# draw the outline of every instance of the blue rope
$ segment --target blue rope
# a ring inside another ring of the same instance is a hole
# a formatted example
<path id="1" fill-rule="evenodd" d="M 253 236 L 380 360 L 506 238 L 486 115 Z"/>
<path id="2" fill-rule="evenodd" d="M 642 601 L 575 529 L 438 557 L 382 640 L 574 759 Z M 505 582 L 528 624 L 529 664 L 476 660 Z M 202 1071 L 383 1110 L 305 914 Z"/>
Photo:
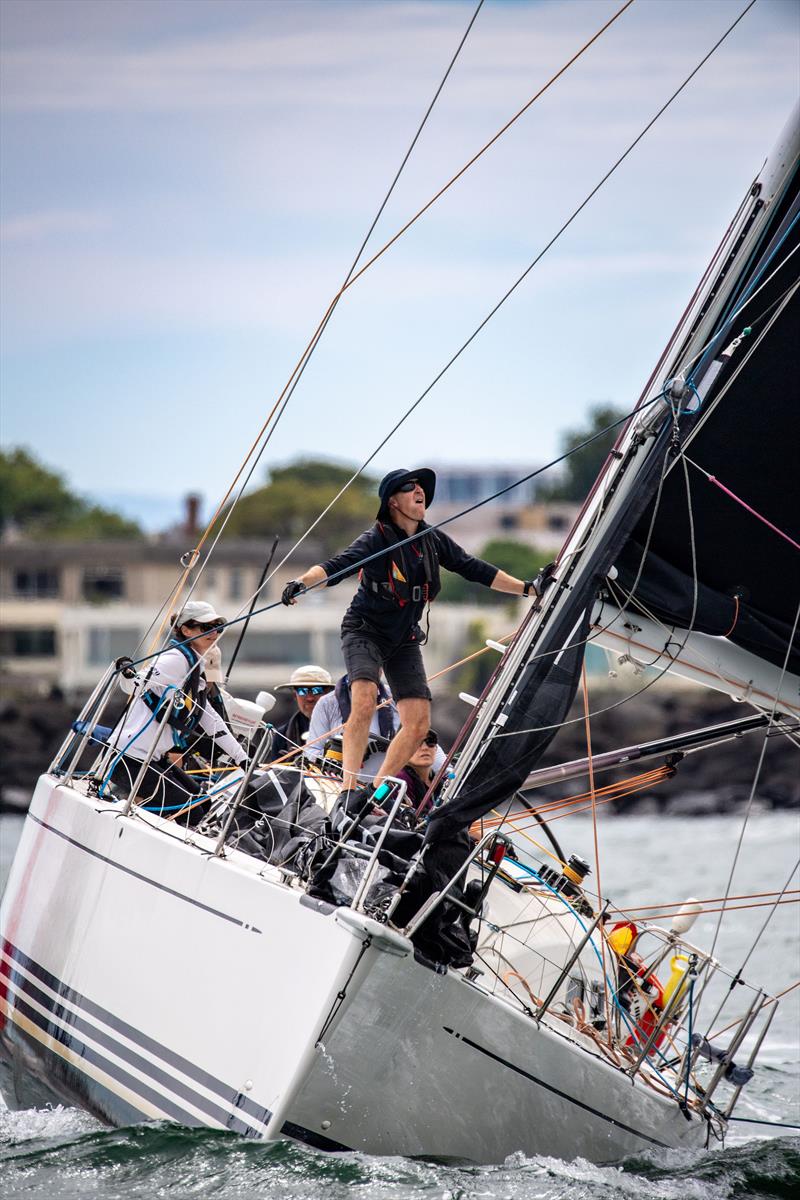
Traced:
<path id="1" fill-rule="evenodd" d="M 170 691 L 178 690 L 176 685 L 168 685 L 165 689 L 156 707 L 147 721 L 138 732 L 124 748 L 120 749 L 115 757 L 98 790 L 98 794 L 101 798 L 104 797 L 104 792 L 112 774 L 120 760 L 123 756 L 145 731 L 155 719 L 163 705 L 164 701 L 168 695 Z"/>

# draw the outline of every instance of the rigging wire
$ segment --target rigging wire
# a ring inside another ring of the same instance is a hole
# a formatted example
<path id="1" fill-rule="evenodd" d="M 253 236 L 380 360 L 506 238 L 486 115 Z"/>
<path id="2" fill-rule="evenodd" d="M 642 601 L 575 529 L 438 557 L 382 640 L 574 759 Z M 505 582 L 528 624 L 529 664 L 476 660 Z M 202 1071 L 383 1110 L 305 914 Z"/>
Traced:
<path id="1" fill-rule="evenodd" d="M 400 540 L 393 549 L 412 543 L 429 533 L 437 530 L 473 512 L 524 483 L 544 473 L 622 424 L 642 408 L 662 400 L 660 393 L 642 406 L 632 410 L 544 465 L 503 488 L 455 514 L 408 537 Z M 322 586 L 327 586 L 345 576 L 354 574 L 366 564 L 390 552 L 387 548 L 362 559 L 357 563 L 331 575 L 319 583 L 310 585 L 303 594 L 313 591 Z M 278 600 L 254 610 L 252 615 L 257 616 L 281 606 L 282 601 Z M 220 631 L 236 625 L 247 617 L 239 616 L 219 624 Z M 135 660 L 133 665 L 138 665 L 158 656 L 165 651 L 159 650 Z M 181 645 L 190 644 L 203 633 L 181 641 Z"/>
<path id="2" fill-rule="evenodd" d="M 752 783 L 725 891 L 726 896 L 729 894 L 738 862 L 757 787 L 759 781 L 767 747 L 767 736 L 763 739 L 759 757 Z M 786 672 L 800 616 L 800 602 L 795 615 L 791 634 L 787 647 L 783 665 L 770 716 L 770 721 L 774 720 L 776 712 L 781 689 Z M 724 912 L 720 912 L 710 950 L 710 956 L 714 953 L 721 927 Z"/>
<path id="3" fill-rule="evenodd" d="M 444 194 L 495 141 L 600 37 L 634 1 L 628 0 L 618 11 L 531 99 L 410 221 L 406 223 L 380 251 L 354 275 L 355 268 L 423 128 L 483 4 L 480 0 L 474 14 L 390 188 L 341 287 L 331 302 L 251 446 L 230 486 L 219 503 L 198 544 L 191 553 L 190 562 L 169 600 L 170 605 L 181 592 L 200 550 L 244 470 L 247 463 L 256 451 L 274 416 L 275 420 L 233 503 L 234 508 L 250 479 L 328 323 L 339 300 L 345 291 Z M 211 546 L 210 555 L 219 540 L 219 533 Z"/>
<path id="4" fill-rule="evenodd" d="M 730 34 L 757 0 L 751 0 L 738 16 L 612 165 L 516 280 L 398 421 L 351 478 L 273 570 L 272 575 L 284 565 L 299 546 L 350 486 L 363 472 L 407 419 L 411 415 L 491 320 L 619 167 Z"/>
<path id="5" fill-rule="evenodd" d="M 475 10 L 393 179 L 375 215 L 339 290 L 329 305 L 311 339 L 294 368 L 283 390 L 277 399 L 245 457 L 237 473 L 208 523 L 196 547 L 190 553 L 189 563 L 164 607 L 173 604 L 182 591 L 199 553 L 250 459 L 255 456 L 236 497 L 219 530 L 206 557 L 206 562 L 216 546 L 230 516 L 248 484 L 278 423 L 324 332 L 343 293 L 353 280 L 353 274 L 428 120 L 483 5 L 484 0 L 479 0 Z M 194 589 L 203 570 L 203 565 L 193 583 L 189 595 Z M 163 620 L 156 638 L 161 636 L 164 626 Z M 263 437 L 263 443 L 256 454 L 256 450 Z"/>
<path id="6" fill-rule="evenodd" d="M 776 899 L 769 906 L 770 910 L 740 966 L 732 978 L 728 989 L 719 1004 L 713 1018 L 708 1024 L 706 1035 L 706 1040 L 710 1039 L 710 1027 L 715 1024 L 732 993 L 735 986 L 742 981 L 741 975 L 779 905 L 790 903 L 798 903 L 797 899 L 791 900 L 784 900 L 785 894 L 792 879 L 800 867 L 799 858 L 790 871 L 783 888 Z M 723 917 L 728 905 L 724 902 L 718 918 L 715 941 Z M 765 905 L 755 904 L 746 907 L 762 907 Z M 713 956 L 713 946 L 708 957 Z M 731 906 L 736 910 L 739 906 Z"/>
<path id="7" fill-rule="evenodd" d="M 800 544 L 756 510 L 719 480 L 687 456 L 683 455 L 687 462 L 691 465 L 711 483 L 728 496 L 753 516 L 796 549 L 800 551 Z"/>

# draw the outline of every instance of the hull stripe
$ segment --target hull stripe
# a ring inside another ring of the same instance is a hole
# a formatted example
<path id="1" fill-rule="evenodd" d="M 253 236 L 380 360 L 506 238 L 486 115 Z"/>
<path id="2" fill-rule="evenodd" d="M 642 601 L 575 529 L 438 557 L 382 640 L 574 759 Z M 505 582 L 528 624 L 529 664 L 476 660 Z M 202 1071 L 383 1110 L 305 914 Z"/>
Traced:
<path id="1" fill-rule="evenodd" d="M 151 1079 L 156 1084 L 192 1105 L 220 1126 L 235 1129 L 240 1133 L 251 1134 L 259 1132 L 191 1087 L 143 1057 L 106 1032 L 92 1025 L 82 1017 L 54 1001 L 17 971 L 12 970 L 8 979 L 18 994 L 12 1007 L 20 1007 L 22 996 L 34 1002 L 50 1016 L 48 1029 L 51 1034 L 56 1030 L 70 1040 L 64 1043 L 81 1056 L 86 1048 L 85 1043 L 76 1039 L 71 1030 L 90 1040 Z"/>
<path id="2" fill-rule="evenodd" d="M 66 985 L 62 981 L 7 940 L 0 944 L 0 953 L 4 952 L 29 974 L 35 977 L 63 1000 L 125 1037 L 143 1050 L 162 1060 L 167 1066 L 179 1071 L 266 1128 L 271 1116 L 270 1110 L 249 1098 L 184 1057 L 176 1053 L 103 1007 Z M 52 998 L 46 997 L 42 1002 L 52 1009 L 56 1006 Z M 115 1043 L 115 1052 L 121 1053 L 122 1047 Z M 22 981 L 26 989 L 35 986 Z"/>
<path id="3" fill-rule="evenodd" d="M 331 1152 L 352 1152 L 352 1148 L 326 1136 L 286 1120 L 281 1127 L 281 1132 L 287 1136 L 320 1150 Z"/>
<path id="4" fill-rule="evenodd" d="M 181 1124 L 195 1126 L 200 1123 L 198 1118 L 165 1097 L 85 1044 L 70 1035 L 19 997 L 13 1007 L 9 1006 L 8 1019 L 17 1024 L 17 1013 L 24 1018 L 28 1025 L 36 1028 L 46 1036 L 48 1045 L 79 1070 L 82 1060 L 99 1070 L 109 1079 L 121 1084 L 128 1093 L 144 1098 L 160 1116 L 165 1116 Z M 68 1055 L 60 1054 L 59 1046 L 68 1051 Z"/>
<path id="5" fill-rule="evenodd" d="M 612 1125 L 656 1146 L 669 1149 L 669 1145 L 626 1124 L 574 1097 L 498 1055 L 468 1038 L 447 1027 L 443 1027 L 447 1033 L 490 1059 L 574 1105 L 598 1117 Z"/>
<path id="6" fill-rule="evenodd" d="M 100 853 L 29 812 L 27 817 L 41 826 L 49 832 L 61 838 L 79 850 L 113 868 L 134 878 L 138 881 L 152 887 L 252 933 L 261 934 L 261 930 L 238 918 L 203 903 L 186 894 L 177 891 Z"/>

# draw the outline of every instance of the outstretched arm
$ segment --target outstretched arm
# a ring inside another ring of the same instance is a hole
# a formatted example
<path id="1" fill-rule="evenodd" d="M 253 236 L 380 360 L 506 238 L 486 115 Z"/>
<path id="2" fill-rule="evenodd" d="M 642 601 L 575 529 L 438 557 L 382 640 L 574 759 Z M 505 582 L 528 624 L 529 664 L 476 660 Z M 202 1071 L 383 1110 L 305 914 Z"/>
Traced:
<path id="1" fill-rule="evenodd" d="M 490 586 L 494 590 L 517 595 L 524 594 L 525 582 L 512 576 L 499 568 Z"/>
<path id="2" fill-rule="evenodd" d="M 374 530 L 368 530 L 357 538 L 352 544 L 339 554 L 321 564 L 312 567 L 297 579 L 289 582 L 284 589 L 282 596 L 283 603 L 288 605 L 296 602 L 296 596 L 312 586 L 323 583 L 333 577 L 333 583 L 339 583 L 341 579 L 358 572 L 363 559 L 381 548 L 381 544 L 377 538 Z"/>

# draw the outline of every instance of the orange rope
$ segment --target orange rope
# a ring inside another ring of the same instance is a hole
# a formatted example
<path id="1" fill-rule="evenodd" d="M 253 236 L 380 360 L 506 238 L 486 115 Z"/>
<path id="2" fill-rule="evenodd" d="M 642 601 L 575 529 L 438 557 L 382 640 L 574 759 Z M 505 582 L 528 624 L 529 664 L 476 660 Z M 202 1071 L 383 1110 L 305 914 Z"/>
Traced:
<path id="1" fill-rule="evenodd" d="M 740 603 L 738 593 L 733 598 L 735 603 L 734 618 L 730 627 L 722 636 L 727 638 L 732 633 L 736 626 L 739 618 L 739 613 Z"/>
<path id="2" fill-rule="evenodd" d="M 699 915 L 703 914 L 721 912 L 736 911 L 787 904 L 795 904 L 800 903 L 800 897 L 775 901 L 762 901 L 750 904 L 736 905 L 723 905 L 719 907 L 702 908 Z M 681 908 L 677 907 L 671 912 L 659 913 L 648 918 L 647 916 L 639 917 L 635 910 L 631 913 L 627 912 L 623 915 L 629 916 L 631 920 L 660 920 L 681 914 Z"/>
<path id="3" fill-rule="evenodd" d="M 716 903 L 729 900 L 758 899 L 772 897 L 778 895 L 793 895 L 800 894 L 800 889 L 793 889 L 788 891 L 745 894 L 733 896 L 698 899 L 692 903 L 703 904 Z M 635 907 L 638 912 L 654 909 L 676 908 L 688 901 L 680 901 L 659 904 L 628 906 L 628 908 Z M 619 912 L 628 911 L 617 908 L 611 908 L 612 912 Z"/>

